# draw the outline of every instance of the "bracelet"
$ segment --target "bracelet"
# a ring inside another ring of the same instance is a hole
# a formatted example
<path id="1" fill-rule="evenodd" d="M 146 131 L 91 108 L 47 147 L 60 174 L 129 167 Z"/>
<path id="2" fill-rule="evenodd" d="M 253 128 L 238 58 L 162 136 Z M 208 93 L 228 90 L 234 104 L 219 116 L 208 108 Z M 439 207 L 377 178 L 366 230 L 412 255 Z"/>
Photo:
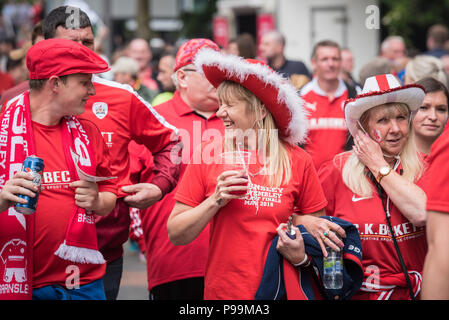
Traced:
<path id="1" fill-rule="evenodd" d="M 307 252 L 306 254 L 305 252 L 305 256 L 303 260 L 303 261 L 300 262 L 296 264 L 293 264 L 293 266 L 298 267 L 303 265 L 307 262 L 308 258 Z"/>

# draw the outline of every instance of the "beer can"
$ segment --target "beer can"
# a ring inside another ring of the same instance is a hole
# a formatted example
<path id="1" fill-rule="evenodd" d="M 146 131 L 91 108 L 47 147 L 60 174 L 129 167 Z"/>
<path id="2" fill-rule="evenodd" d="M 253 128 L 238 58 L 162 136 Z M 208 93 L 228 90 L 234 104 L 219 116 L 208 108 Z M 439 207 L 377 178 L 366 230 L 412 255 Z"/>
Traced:
<path id="1" fill-rule="evenodd" d="M 42 178 L 44 169 L 44 163 L 43 159 L 36 157 L 38 156 L 31 155 L 26 158 L 23 164 L 23 168 L 22 170 L 33 175 L 33 181 L 32 181 L 35 186 L 40 187 L 42 182 Z M 24 199 L 28 201 L 26 204 L 18 203 L 15 204 L 14 209 L 18 212 L 24 214 L 31 214 L 35 212 L 38 200 L 39 192 L 37 192 L 34 198 L 24 195 L 18 195 L 18 197 Z"/>

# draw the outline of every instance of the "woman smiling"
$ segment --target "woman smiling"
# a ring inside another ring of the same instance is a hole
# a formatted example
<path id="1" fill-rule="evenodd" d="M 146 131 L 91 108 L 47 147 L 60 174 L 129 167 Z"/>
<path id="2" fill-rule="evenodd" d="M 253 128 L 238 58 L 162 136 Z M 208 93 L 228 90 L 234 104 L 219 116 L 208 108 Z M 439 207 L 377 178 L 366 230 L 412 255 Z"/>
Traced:
<path id="1" fill-rule="evenodd" d="M 228 169 L 220 162 L 198 164 L 190 162 L 179 186 L 176 198 L 177 202 L 168 221 L 167 227 L 171 241 L 177 245 L 190 243 L 210 221 L 211 225 L 209 253 L 205 279 L 205 299 L 254 299 L 263 271 L 266 255 L 275 236 L 279 235 L 277 250 L 292 264 L 299 267 L 307 262 L 303 241 L 298 228 L 292 227 L 296 232 L 296 239 L 290 239 L 286 233 L 287 222 L 293 213 L 323 215 L 326 201 L 310 156 L 296 145 L 306 139 L 307 125 L 303 102 L 292 85 L 262 62 L 219 53 L 204 49 L 198 53 L 195 59 L 195 65 L 217 89 L 220 107 L 216 114 L 225 124 L 225 136 L 224 141 L 211 142 L 219 147 L 210 148 L 208 143 L 196 151 L 204 155 L 204 149 L 215 150 L 214 159 L 220 159 L 220 153 L 231 154 L 240 159 L 241 168 Z M 334 230 L 344 236 L 344 229 L 329 221 L 322 219 L 323 230 Z M 334 242 L 329 238 L 329 244 L 337 249 L 343 242 L 333 235 Z M 244 153 L 249 155 L 248 162 L 241 157 Z"/>

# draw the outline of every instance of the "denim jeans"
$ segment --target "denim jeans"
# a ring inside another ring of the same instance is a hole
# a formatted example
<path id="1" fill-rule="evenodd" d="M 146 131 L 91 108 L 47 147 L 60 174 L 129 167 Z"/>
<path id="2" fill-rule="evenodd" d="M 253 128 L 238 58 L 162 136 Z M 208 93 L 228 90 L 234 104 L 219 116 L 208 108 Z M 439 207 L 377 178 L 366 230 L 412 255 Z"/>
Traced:
<path id="1" fill-rule="evenodd" d="M 62 286 L 58 285 L 51 285 L 43 287 L 37 289 L 33 289 L 33 293 L 32 298 L 34 300 L 106 300 L 102 279 L 99 279 L 88 284 L 80 286 L 80 288 L 76 289 L 68 289 Z"/>

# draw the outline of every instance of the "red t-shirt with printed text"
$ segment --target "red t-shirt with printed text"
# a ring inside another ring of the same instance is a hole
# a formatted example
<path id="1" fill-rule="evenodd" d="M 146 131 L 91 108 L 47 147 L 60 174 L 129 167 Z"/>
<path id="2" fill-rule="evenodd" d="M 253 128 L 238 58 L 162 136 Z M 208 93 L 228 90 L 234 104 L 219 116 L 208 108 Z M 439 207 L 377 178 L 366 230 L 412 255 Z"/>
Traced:
<path id="1" fill-rule="evenodd" d="M 307 214 L 323 209 L 326 203 L 319 181 L 310 156 L 304 151 L 298 147 L 289 148 L 292 162 L 292 177 L 290 182 L 277 188 L 267 186 L 265 176 L 261 174 L 250 177 L 252 184 L 246 199 L 231 200 L 227 205 L 220 209 L 211 221 L 210 228 L 210 237 L 209 256 L 206 268 L 205 285 L 205 299 L 238 299 L 249 300 L 253 299 L 261 280 L 267 253 L 271 243 L 276 234 L 276 229 L 280 223 L 285 223 L 294 211 Z M 208 164 L 201 163 L 193 162 L 189 164 L 180 183 L 175 199 L 194 208 L 215 192 L 217 176 L 224 170 L 220 164 Z M 210 152 L 213 157 L 223 149 L 213 147 L 204 143 L 199 151 L 203 157 Z M 249 173 L 256 173 L 261 170 L 261 166 L 255 163 L 249 165 Z"/>
<path id="2" fill-rule="evenodd" d="M 78 267 L 80 285 L 89 283 L 103 277 L 106 264 L 81 264 L 61 259 L 54 254 L 64 240 L 68 223 L 75 205 L 74 192 L 68 185 L 74 181 L 69 172 L 63 149 L 60 126 L 46 126 L 32 121 L 36 150 L 36 155 L 43 159 L 45 165 L 41 189 L 35 214 L 34 251 L 34 268 L 33 287 L 37 288 L 52 284 L 66 285 L 66 281 L 73 286 L 76 270 L 67 267 L 74 266 Z M 95 154 L 97 170 L 96 168 L 96 176 L 112 176 L 109 167 L 109 155 L 108 150 L 97 127 L 91 121 L 80 120 L 90 139 Z M 99 191 L 117 192 L 117 188 L 113 180 L 98 183 Z"/>

